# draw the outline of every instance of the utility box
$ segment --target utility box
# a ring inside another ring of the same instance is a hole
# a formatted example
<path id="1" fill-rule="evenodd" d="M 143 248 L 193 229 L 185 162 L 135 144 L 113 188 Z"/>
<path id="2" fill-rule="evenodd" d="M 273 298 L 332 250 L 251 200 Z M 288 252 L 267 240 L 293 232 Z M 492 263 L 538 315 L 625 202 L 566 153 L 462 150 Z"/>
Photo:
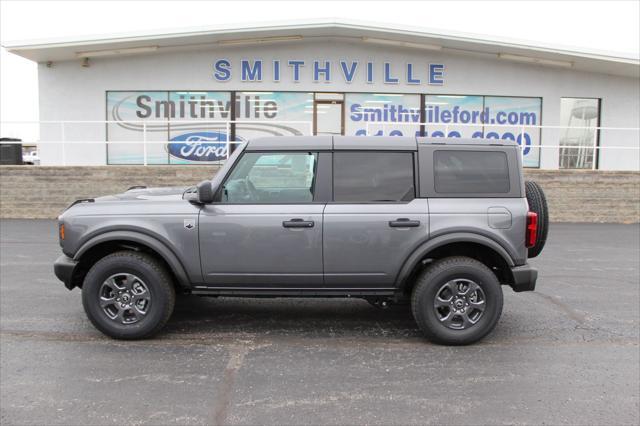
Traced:
<path id="1" fill-rule="evenodd" d="M 22 144 L 14 142 L 21 142 L 21 139 L 5 138 L 0 138 L 0 165 L 23 165 L 22 154 Z M 6 142 L 13 142 L 11 143 L 4 143 Z"/>

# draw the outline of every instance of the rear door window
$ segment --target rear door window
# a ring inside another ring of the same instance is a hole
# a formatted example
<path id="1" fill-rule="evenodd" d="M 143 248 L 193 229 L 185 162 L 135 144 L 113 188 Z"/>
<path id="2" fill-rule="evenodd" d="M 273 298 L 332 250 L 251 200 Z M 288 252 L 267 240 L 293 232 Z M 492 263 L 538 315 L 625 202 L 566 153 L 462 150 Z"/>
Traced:
<path id="1" fill-rule="evenodd" d="M 409 201 L 415 198 L 413 152 L 369 152 L 365 151 L 341 152 L 334 152 L 334 202 L 392 202 Z"/>
<path id="2" fill-rule="evenodd" d="M 507 156 L 505 152 L 491 151 L 451 150 L 437 150 L 434 154 L 434 170 L 435 192 L 444 194 L 451 193 L 469 194 L 473 193 L 484 194 L 506 194 L 510 192 L 510 182 Z"/>

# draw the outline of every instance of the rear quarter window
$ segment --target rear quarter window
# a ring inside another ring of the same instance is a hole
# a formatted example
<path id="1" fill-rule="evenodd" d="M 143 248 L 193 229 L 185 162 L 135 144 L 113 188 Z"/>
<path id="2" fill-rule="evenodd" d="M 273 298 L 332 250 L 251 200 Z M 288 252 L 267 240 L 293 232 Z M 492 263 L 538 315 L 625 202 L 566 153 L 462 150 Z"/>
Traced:
<path id="1" fill-rule="evenodd" d="M 510 192 L 510 182 L 508 160 L 505 152 L 493 151 L 447 150 L 436 150 L 434 154 L 434 188 L 436 193 L 447 194 L 506 194 Z"/>

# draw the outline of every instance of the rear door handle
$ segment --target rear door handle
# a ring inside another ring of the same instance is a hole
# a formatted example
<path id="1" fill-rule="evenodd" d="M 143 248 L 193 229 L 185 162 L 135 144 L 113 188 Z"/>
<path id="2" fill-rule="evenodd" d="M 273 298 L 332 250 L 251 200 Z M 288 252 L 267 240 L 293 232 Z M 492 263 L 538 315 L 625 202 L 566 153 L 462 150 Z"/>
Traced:
<path id="1" fill-rule="evenodd" d="M 314 226 L 314 221 L 306 221 L 300 218 L 294 218 L 290 220 L 282 222 L 283 227 L 288 228 L 310 228 Z"/>
<path id="2" fill-rule="evenodd" d="M 420 221 L 418 220 L 411 220 L 408 218 L 398 218 L 398 219 L 391 221 L 389 221 L 389 226 L 392 227 L 419 227 L 420 225 Z"/>

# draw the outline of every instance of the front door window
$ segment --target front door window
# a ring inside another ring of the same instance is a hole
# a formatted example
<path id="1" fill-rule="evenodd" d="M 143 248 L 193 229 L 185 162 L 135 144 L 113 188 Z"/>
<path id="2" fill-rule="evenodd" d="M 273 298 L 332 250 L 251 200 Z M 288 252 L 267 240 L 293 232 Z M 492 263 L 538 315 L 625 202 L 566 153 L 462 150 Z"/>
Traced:
<path id="1" fill-rule="evenodd" d="M 286 152 L 260 153 L 250 152 L 244 154 L 225 183 L 223 188 L 222 201 L 230 203 L 259 204 L 300 203 L 307 203 L 313 201 L 315 175 L 317 160 L 317 153 L 299 152 Z"/>

